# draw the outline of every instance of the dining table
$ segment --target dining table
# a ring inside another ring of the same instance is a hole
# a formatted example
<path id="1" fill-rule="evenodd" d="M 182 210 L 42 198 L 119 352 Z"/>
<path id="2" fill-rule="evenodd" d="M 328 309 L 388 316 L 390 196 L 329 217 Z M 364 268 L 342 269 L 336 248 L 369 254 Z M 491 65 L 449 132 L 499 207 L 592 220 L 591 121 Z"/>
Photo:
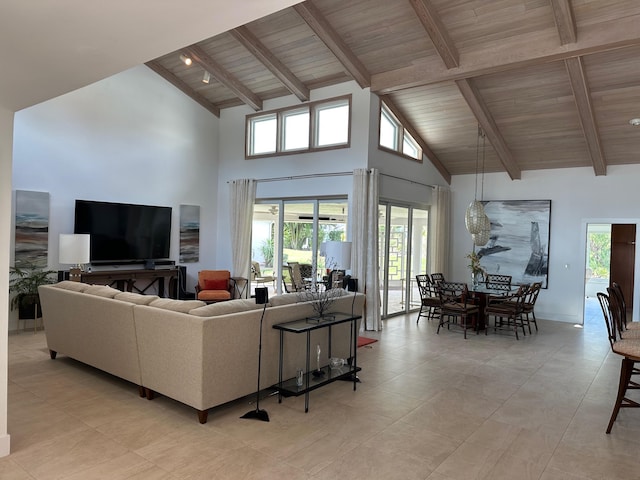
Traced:
<path id="1" fill-rule="evenodd" d="M 476 285 L 469 285 L 468 290 L 470 296 L 478 306 L 479 310 L 477 322 L 477 330 L 484 330 L 487 326 L 486 324 L 485 309 L 488 303 L 490 297 L 497 297 L 508 296 L 518 291 L 520 285 L 512 285 L 506 284 L 502 285 L 479 283 Z"/>

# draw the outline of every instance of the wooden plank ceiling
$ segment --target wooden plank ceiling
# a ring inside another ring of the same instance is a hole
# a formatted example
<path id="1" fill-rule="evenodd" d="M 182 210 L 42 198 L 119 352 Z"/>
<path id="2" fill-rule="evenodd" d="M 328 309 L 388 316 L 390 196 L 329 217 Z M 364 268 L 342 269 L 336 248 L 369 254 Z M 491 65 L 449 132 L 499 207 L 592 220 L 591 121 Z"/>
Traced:
<path id="1" fill-rule="evenodd" d="M 148 66 L 219 117 L 221 109 L 244 104 L 259 112 L 265 100 L 292 94 L 304 103 L 313 89 L 352 80 L 388 100 L 395 112 L 410 124 L 431 161 L 449 182 L 451 176 L 476 172 L 478 124 L 486 134 L 485 172 L 505 172 L 513 179 L 519 179 L 525 170 L 589 166 L 596 175 L 606 175 L 608 165 L 640 163 L 640 127 L 631 126 L 629 120 L 640 116 L 640 0 L 309 0 L 287 9 L 148 62 Z M 180 59 L 181 54 L 190 56 L 194 63 L 187 67 Z M 208 85 L 202 82 L 205 70 L 211 76 Z"/>

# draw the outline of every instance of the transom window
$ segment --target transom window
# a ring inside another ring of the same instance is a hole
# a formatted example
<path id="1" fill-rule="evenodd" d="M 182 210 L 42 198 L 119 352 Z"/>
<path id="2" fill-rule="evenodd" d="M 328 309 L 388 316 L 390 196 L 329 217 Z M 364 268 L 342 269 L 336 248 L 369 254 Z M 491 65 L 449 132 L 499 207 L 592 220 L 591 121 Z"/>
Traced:
<path id="1" fill-rule="evenodd" d="M 350 129 L 351 95 L 343 97 L 309 103 L 304 105 L 270 112 L 265 112 L 247 116 L 246 133 L 247 131 L 246 157 L 250 158 L 312 151 L 335 148 L 347 148 L 350 143 Z"/>
<path id="2" fill-rule="evenodd" d="M 422 150 L 418 143 L 408 131 L 405 127 L 396 117 L 386 105 L 382 101 L 381 106 L 379 140 L 379 146 L 383 149 L 387 149 L 401 154 L 415 160 L 422 161 Z"/>

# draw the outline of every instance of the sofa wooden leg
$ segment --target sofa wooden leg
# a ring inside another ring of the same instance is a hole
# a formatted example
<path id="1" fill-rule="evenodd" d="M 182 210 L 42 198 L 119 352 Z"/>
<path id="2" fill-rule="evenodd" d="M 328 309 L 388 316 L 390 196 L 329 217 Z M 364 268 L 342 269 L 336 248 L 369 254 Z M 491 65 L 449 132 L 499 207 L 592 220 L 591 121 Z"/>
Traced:
<path id="1" fill-rule="evenodd" d="M 139 396 L 143 398 L 147 396 L 146 395 L 145 388 L 142 386 L 138 386 L 139 394 Z"/>
<path id="2" fill-rule="evenodd" d="M 57 353 L 57 352 L 53 350 L 49 350 L 51 360 L 52 359 L 56 359 Z"/>
<path id="3" fill-rule="evenodd" d="M 205 411 L 199 410 L 197 411 L 198 417 L 198 419 L 200 424 L 204 424 L 207 422 L 208 416 L 208 410 L 203 410 Z"/>
<path id="4" fill-rule="evenodd" d="M 153 400 L 155 396 L 155 392 L 154 391 L 150 389 L 145 387 L 144 389 L 146 398 L 149 400 Z"/>

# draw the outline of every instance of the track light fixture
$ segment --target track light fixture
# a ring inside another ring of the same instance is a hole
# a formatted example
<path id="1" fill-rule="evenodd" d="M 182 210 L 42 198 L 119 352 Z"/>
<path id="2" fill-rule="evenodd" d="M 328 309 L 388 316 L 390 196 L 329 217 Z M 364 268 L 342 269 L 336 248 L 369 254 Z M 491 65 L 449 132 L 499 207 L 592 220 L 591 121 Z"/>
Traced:
<path id="1" fill-rule="evenodd" d="M 179 58 L 185 65 L 190 66 L 192 63 L 192 59 L 189 57 L 183 54 L 181 54 Z"/>
<path id="2" fill-rule="evenodd" d="M 210 74 L 208 71 L 204 71 L 203 77 L 202 79 L 202 83 L 207 84 L 211 83 L 210 82 Z"/>

